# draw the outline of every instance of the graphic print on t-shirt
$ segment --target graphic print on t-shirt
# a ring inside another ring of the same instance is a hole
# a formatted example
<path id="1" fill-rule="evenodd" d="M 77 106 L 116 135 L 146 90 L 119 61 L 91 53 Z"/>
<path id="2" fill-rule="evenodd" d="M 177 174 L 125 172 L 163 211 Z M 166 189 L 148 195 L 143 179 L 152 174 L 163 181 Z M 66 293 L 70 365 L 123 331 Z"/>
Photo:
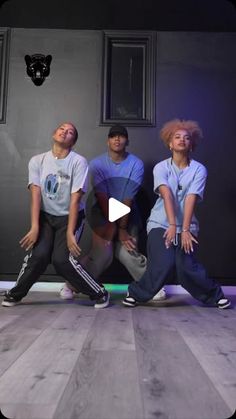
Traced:
<path id="1" fill-rule="evenodd" d="M 57 171 L 59 172 L 56 174 L 51 174 L 47 175 L 44 186 L 45 193 L 48 198 L 52 200 L 56 199 L 57 198 L 59 193 L 60 187 L 63 184 L 61 183 L 68 182 L 68 181 L 70 178 L 71 177 L 61 171 Z"/>

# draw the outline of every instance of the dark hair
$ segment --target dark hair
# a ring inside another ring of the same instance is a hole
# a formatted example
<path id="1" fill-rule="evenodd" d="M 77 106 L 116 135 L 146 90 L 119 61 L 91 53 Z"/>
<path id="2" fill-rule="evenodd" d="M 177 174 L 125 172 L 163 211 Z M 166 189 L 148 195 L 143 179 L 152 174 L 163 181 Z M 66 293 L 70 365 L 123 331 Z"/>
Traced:
<path id="1" fill-rule="evenodd" d="M 112 126 L 109 131 L 108 133 L 108 137 L 110 137 L 110 138 L 115 136 L 118 135 L 122 136 L 128 139 L 128 132 L 126 128 L 124 126 L 120 125 L 117 124 L 117 125 Z"/>
<path id="2" fill-rule="evenodd" d="M 74 143 L 72 144 L 75 144 L 77 142 L 78 138 L 78 131 L 76 127 L 72 124 L 71 125 L 73 126 L 74 130 Z"/>
<path id="3" fill-rule="evenodd" d="M 56 132 L 58 128 L 60 128 L 62 125 L 67 124 L 71 125 L 73 128 L 74 132 L 73 145 L 77 142 L 78 136 L 78 131 L 74 124 L 70 122 L 64 122 L 62 123 L 58 126 L 54 132 Z"/>

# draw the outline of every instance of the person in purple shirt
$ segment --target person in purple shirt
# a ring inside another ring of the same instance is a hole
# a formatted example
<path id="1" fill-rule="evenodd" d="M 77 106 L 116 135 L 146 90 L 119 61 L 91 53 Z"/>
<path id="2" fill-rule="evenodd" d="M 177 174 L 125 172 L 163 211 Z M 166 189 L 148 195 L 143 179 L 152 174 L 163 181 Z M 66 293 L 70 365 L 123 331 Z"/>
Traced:
<path id="1" fill-rule="evenodd" d="M 191 154 L 202 135 L 201 129 L 196 121 L 175 119 L 168 122 L 164 125 L 160 133 L 161 138 L 171 152 L 172 156 L 156 165 L 153 170 L 154 180 L 154 192 L 158 197 L 149 217 L 147 224 L 148 239 L 147 244 L 147 269 L 139 282 L 133 282 L 129 285 L 127 297 L 122 301 L 125 306 L 133 307 L 140 303 L 147 302 L 164 286 L 173 271 L 176 270 L 178 283 L 182 285 L 193 297 L 204 303 L 213 305 L 222 309 L 230 307 L 230 301 L 225 297 L 219 284 L 208 277 L 204 267 L 197 262 L 195 254 L 198 243 L 197 237 L 199 228 L 198 222 L 194 214 L 194 210 L 197 202 L 202 200 L 207 176 L 207 170 L 202 164 L 192 159 Z"/>

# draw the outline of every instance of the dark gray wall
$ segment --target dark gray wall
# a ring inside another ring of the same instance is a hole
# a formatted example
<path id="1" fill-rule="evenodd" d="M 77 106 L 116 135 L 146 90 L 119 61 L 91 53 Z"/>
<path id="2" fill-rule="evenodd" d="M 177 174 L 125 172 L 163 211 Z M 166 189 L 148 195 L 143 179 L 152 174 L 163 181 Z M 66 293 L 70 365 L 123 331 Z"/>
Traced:
<path id="1" fill-rule="evenodd" d="M 18 272 L 24 252 L 20 249 L 18 242 L 29 226 L 29 195 L 26 188 L 28 159 L 33 155 L 49 149 L 51 133 L 60 122 L 67 120 L 73 121 L 79 127 L 79 140 L 75 150 L 90 159 L 104 151 L 107 128 L 99 126 L 101 88 L 102 32 L 98 31 L 38 29 L 15 29 L 11 31 L 10 59 L 7 110 L 7 123 L 0 125 L 0 188 L 1 192 L 0 231 L 1 278 L 12 278 Z M 130 138 L 130 151 L 141 157 L 146 165 L 145 189 L 152 202 L 152 168 L 155 163 L 168 156 L 168 152 L 158 139 L 158 132 L 164 122 L 174 117 L 197 119 L 204 130 L 204 139 L 195 153 L 195 157 L 207 165 L 209 173 L 208 183 L 204 203 L 199 206 L 198 213 L 201 223 L 200 243 L 201 247 L 200 256 L 212 276 L 220 279 L 222 283 L 232 282 L 235 277 L 235 209 L 236 205 L 235 194 L 236 177 L 235 164 L 235 139 L 236 59 L 235 55 L 236 33 L 166 32 L 157 32 L 156 101 L 156 114 L 157 126 L 153 128 L 129 128 Z M 34 53 L 52 54 L 51 75 L 41 87 L 36 87 L 27 76 L 25 70 L 24 55 Z M 109 280 L 117 277 L 114 267 L 109 273 Z M 121 271 L 125 278 L 129 279 L 125 271 Z M 84 239 L 85 251 L 88 244 Z"/>
<path id="2" fill-rule="evenodd" d="M 100 1 L 96 0 L 41 0 L 37 4 L 31 0 L 2 0 L 3 4 L 1 8 L 0 19 L 0 26 L 32 28 L 92 29 L 149 29 L 163 31 L 163 30 L 214 31 L 236 31 L 236 17 L 235 0 L 144 0 L 104 0 Z"/>

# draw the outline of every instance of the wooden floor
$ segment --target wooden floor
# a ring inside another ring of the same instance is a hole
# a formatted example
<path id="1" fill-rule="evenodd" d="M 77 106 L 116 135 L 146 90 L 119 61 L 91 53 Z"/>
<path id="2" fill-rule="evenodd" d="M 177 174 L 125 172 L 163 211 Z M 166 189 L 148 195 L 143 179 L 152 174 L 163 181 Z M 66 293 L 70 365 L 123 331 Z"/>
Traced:
<path id="1" fill-rule="evenodd" d="M 70 302 L 61 300 L 55 292 L 31 292 L 21 305 L 10 308 L 0 307 L 0 409 L 7 418 L 16 419 L 226 419 L 232 415 L 236 407 L 236 309 L 220 310 L 216 308 L 203 306 L 187 295 L 173 295 L 165 302 L 130 308 L 123 307 L 121 303 L 122 294 L 113 294 L 111 306 L 106 309 L 94 309 L 86 298 Z"/>

